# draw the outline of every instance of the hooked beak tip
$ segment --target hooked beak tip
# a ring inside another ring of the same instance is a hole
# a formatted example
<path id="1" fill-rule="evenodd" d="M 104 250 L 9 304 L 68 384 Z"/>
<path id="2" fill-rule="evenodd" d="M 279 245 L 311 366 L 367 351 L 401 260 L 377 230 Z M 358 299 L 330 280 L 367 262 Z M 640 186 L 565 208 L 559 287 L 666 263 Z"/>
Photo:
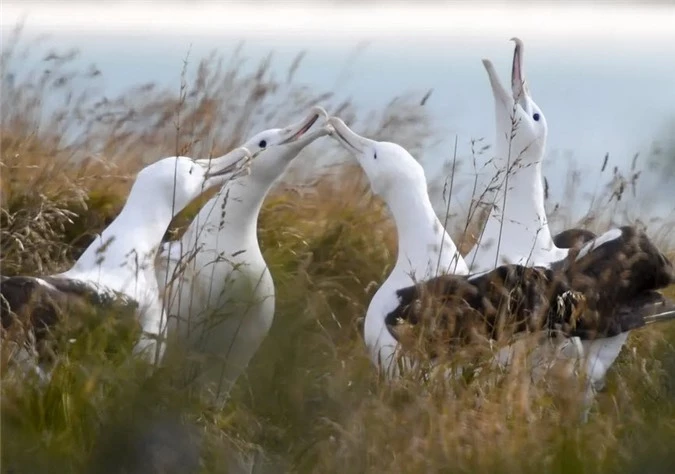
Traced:
<path id="1" fill-rule="evenodd" d="M 358 147 L 349 139 L 345 135 L 345 133 L 341 132 L 341 128 L 345 132 L 350 132 L 353 134 L 349 128 L 344 122 L 343 120 L 335 116 L 333 116 L 328 119 L 326 126 L 327 130 L 332 130 L 331 135 L 337 138 L 339 142 L 343 143 L 349 148 L 354 151 L 360 151 Z"/>
<path id="2" fill-rule="evenodd" d="M 319 106 L 314 106 L 311 108 L 307 119 L 302 122 L 296 130 L 294 126 L 289 127 L 287 130 L 294 133 L 277 145 L 285 145 L 296 141 L 308 132 L 320 117 L 324 117 L 324 122 L 328 117 L 327 111 Z"/>
<path id="3" fill-rule="evenodd" d="M 323 107 L 316 105 L 317 106 L 313 106 L 311 110 L 313 115 L 319 115 L 319 117 L 324 119 L 324 121 L 328 119 L 330 117 L 329 116 L 327 112 Z"/>
<path id="4" fill-rule="evenodd" d="M 523 67 L 523 43 L 519 38 L 515 37 L 511 39 L 515 42 L 514 54 L 513 52 L 512 75 L 512 91 L 515 100 L 519 102 L 528 94 L 526 82 Z"/>

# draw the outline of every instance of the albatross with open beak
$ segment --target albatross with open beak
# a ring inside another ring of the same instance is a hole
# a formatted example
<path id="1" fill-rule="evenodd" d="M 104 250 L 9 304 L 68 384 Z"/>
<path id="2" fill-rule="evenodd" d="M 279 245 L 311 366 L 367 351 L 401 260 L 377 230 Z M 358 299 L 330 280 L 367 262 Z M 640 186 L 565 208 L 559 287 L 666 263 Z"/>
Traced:
<path id="1" fill-rule="evenodd" d="M 274 283 L 260 249 L 257 237 L 257 223 L 260 210 L 267 193 L 304 148 L 329 132 L 323 126 L 311 131 L 316 122 L 328 116 L 322 107 L 312 107 L 305 119 L 286 127 L 263 131 L 250 138 L 245 144 L 254 154 L 249 175 L 224 185 L 219 193 L 204 205 L 179 242 L 166 242 L 159 259 L 157 278 L 161 286 L 165 286 L 165 299 L 170 310 L 170 328 L 177 337 L 171 340 L 190 352 L 199 355 L 202 362 L 191 368 L 191 376 L 196 375 L 205 383 L 216 385 L 217 400 L 224 400 L 237 378 L 245 369 L 266 335 L 272 323 L 275 306 Z"/>
<path id="2" fill-rule="evenodd" d="M 546 214 L 542 170 L 548 127 L 544 114 L 532 98 L 524 72 L 524 44 L 519 38 L 512 38 L 515 43 L 511 73 L 511 86 L 510 91 L 502 85 L 491 61 L 483 60 L 494 98 L 496 126 L 495 162 L 502 172 L 503 180 L 484 228 L 475 247 L 464 257 L 472 272 L 489 271 L 502 264 L 516 264 L 552 268 L 579 265 L 579 260 L 591 253 L 619 259 L 626 253 L 653 263 L 655 267 L 637 266 L 632 269 L 646 278 L 625 280 L 622 274 L 613 274 L 614 280 L 602 284 L 620 287 L 637 285 L 632 288 L 625 288 L 625 297 L 635 297 L 636 321 L 643 312 L 642 303 L 661 308 L 660 297 L 650 292 L 661 287 L 663 281 L 642 287 L 641 282 L 652 282 L 654 274 L 673 274 L 669 261 L 660 254 L 644 233 L 630 226 L 610 230 L 596 238 L 590 233 L 573 229 L 556 237 L 563 243 L 571 244 L 583 243 L 583 247 L 576 246 L 575 252 L 556 246 L 550 231 Z M 630 323 L 618 316 L 632 304 L 623 299 L 621 304 L 616 306 L 616 311 L 609 310 L 603 313 L 606 322 L 616 321 L 614 330 L 585 337 L 582 343 L 586 360 L 586 371 L 593 388 L 602 386 L 606 372 L 616 359 L 631 330 L 641 325 Z M 599 272 L 606 262 L 594 258 L 584 265 L 584 272 Z M 661 257 L 650 260 L 657 252 Z M 652 295 L 646 300 L 642 299 L 645 294 Z"/>

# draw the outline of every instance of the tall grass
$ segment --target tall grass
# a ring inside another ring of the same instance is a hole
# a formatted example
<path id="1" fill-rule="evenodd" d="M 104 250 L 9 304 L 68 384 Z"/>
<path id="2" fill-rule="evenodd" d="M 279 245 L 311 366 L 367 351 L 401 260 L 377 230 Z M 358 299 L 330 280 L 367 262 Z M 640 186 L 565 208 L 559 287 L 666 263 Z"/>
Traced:
<path id="1" fill-rule="evenodd" d="M 131 357 L 132 339 L 104 323 L 85 334 L 59 356 L 52 381 L 45 387 L 18 372 L 2 358 L 2 472 L 229 472 L 234 452 L 259 453 L 272 464 L 268 472 L 631 472 L 668 472 L 673 463 L 672 443 L 675 437 L 675 326 L 636 331 L 612 373 L 588 423 L 579 425 L 576 409 L 546 383 L 532 383 L 524 366 L 502 377 L 490 374 L 454 381 L 415 378 L 414 374 L 386 384 L 371 366 L 362 342 L 361 327 L 369 299 L 395 262 L 396 232 L 383 204 L 369 194 L 367 183 L 357 166 L 346 164 L 324 173 L 303 173 L 310 164 L 341 156 L 328 139 L 306 151 L 293 181 L 282 182 L 266 200 L 260 219 L 259 237 L 276 284 L 277 308 L 272 329 L 223 410 L 215 410 L 198 396 L 176 387 L 171 365 L 154 371 Z M 35 60 L 44 47 L 23 43 L 18 35 L 2 52 L 1 262 L 3 275 L 49 273 L 67 268 L 93 238 L 119 211 L 135 173 L 149 161 L 178 153 L 202 157 L 226 151 L 260 129 L 286 124 L 317 102 L 351 122 L 361 117 L 360 131 L 370 137 L 395 139 L 415 154 L 426 147 L 431 123 L 418 96 L 410 95 L 394 100 L 385 110 L 368 113 L 295 83 L 292 75 L 299 62 L 281 79 L 274 76 L 268 58 L 251 74 L 241 74 L 241 51 L 225 57 L 216 54 L 197 63 L 193 81 L 185 79 L 172 90 L 163 90 L 150 83 L 106 99 L 96 88 L 102 73 L 94 66 L 83 70 L 76 65 L 76 52 L 51 52 Z M 198 201 L 177 218 L 170 234 L 177 235 L 199 206 Z M 453 217 L 453 237 L 460 238 L 467 225 Z M 475 150 L 488 151 L 478 142 Z"/>

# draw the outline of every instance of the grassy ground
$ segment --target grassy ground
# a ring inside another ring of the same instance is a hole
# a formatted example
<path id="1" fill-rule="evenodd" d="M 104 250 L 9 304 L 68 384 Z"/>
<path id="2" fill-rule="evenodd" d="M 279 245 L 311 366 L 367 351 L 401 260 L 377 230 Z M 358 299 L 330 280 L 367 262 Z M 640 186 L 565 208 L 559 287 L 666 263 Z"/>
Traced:
<path id="1" fill-rule="evenodd" d="M 276 285 L 277 307 L 273 328 L 224 410 L 214 410 L 198 396 L 175 384 L 170 367 L 155 372 L 130 357 L 133 338 L 110 323 L 100 324 L 60 356 L 52 382 L 44 389 L 11 369 L 2 358 L 2 472 L 227 472 L 229 450 L 263 451 L 287 472 L 549 472 L 554 473 L 671 472 L 675 462 L 675 324 L 635 331 L 610 376 L 606 390 L 599 395 L 589 423 L 579 425 L 577 408 L 544 384 L 532 384 L 523 367 L 501 378 L 489 375 L 453 382 L 417 380 L 412 376 L 388 385 L 379 379 L 366 356 L 361 336 L 362 319 L 370 297 L 394 263 L 395 233 L 383 205 L 369 195 L 359 169 L 343 166 L 337 179 L 320 178 L 303 188 L 279 186 L 266 202 L 260 220 L 260 239 Z M 54 272 L 67 268 L 92 238 L 118 212 L 135 173 L 145 162 L 180 152 L 201 157 L 239 144 L 252 131 L 289 122 L 317 101 L 347 119 L 357 114 L 350 104 L 333 103 L 331 94 L 313 93 L 289 80 L 273 78 L 266 62 L 251 76 L 239 75 L 237 55 L 228 64 L 214 57 L 199 64 L 195 80 L 165 92 L 147 85 L 106 100 L 95 91 L 98 70 L 74 68 L 71 55 L 55 53 L 34 61 L 34 72 L 9 79 L 18 64 L 29 64 L 36 47 L 18 42 L 3 50 L 1 207 L 2 273 L 6 275 Z M 413 151 L 424 148 L 430 124 L 418 99 L 402 97 L 385 110 L 367 115 L 371 136 L 395 137 Z M 186 222 L 198 203 L 176 220 L 176 229 Z M 151 471 L 145 463 L 166 465 L 166 470 Z M 47 114 L 44 104 L 56 104 L 55 111 Z"/>

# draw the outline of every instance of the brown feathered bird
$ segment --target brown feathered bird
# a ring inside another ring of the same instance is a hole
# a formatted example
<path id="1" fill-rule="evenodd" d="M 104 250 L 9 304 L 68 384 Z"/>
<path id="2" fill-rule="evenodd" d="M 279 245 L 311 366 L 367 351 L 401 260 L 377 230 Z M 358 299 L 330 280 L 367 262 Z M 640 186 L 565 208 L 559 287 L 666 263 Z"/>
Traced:
<path id="1" fill-rule="evenodd" d="M 644 232 L 632 227 L 622 227 L 620 237 L 594 246 L 593 241 L 549 268 L 503 265 L 490 272 L 472 276 L 444 275 L 398 290 L 399 305 L 386 317 L 387 328 L 402 343 L 402 335 L 424 343 L 431 357 L 437 356 L 439 350 L 454 351 L 467 344 L 488 340 L 503 340 L 519 333 L 554 330 L 568 337 L 577 337 L 584 341 L 609 339 L 650 324 L 675 319 L 675 305 L 656 291 L 675 282 L 675 274 L 671 262 L 657 249 Z"/>

